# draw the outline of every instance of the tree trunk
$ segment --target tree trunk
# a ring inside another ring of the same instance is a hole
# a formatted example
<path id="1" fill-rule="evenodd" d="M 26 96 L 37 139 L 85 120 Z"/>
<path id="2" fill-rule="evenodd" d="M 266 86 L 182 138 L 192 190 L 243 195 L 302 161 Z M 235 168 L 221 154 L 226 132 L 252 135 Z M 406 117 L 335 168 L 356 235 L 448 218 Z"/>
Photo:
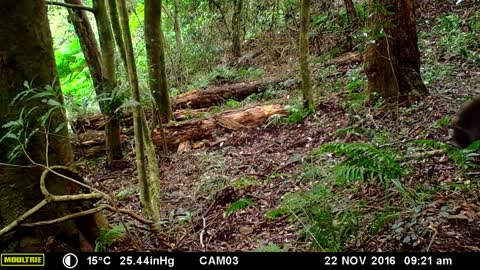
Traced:
<path id="1" fill-rule="evenodd" d="M 179 73 L 179 74 L 178 78 L 180 83 L 180 87 L 183 88 L 186 86 L 187 82 L 187 68 L 184 61 L 183 48 L 183 43 L 182 38 L 180 21 L 179 14 L 180 3 L 178 2 L 181 0 L 174 0 L 174 28 L 176 40 L 176 46 L 178 57 L 179 69 L 178 67 Z"/>
<path id="2" fill-rule="evenodd" d="M 121 29 L 119 16 L 118 12 L 118 8 L 116 2 L 118 0 L 108 0 L 108 4 L 109 8 L 108 8 L 113 31 L 118 50 L 121 56 L 121 58 L 123 62 L 124 67 L 128 66 L 127 65 L 127 62 L 125 52 L 125 47 Z"/>
<path id="3" fill-rule="evenodd" d="M 145 0 L 145 42 L 147 54 L 147 58 L 149 69 L 149 80 L 150 90 L 160 112 L 161 117 L 166 121 L 173 120 L 173 116 L 170 97 L 167 82 L 165 62 L 164 40 L 163 33 L 161 26 L 162 10 L 162 0 Z"/>
<path id="4" fill-rule="evenodd" d="M 134 126 L 135 148 L 138 178 L 140 190 L 140 199 L 141 205 L 148 217 L 156 221 L 159 217 L 159 175 L 149 171 L 150 182 L 147 178 L 147 174 L 145 152 L 145 147 L 152 147 L 152 145 L 146 145 L 152 141 L 145 138 L 151 134 L 146 127 L 146 120 L 140 102 L 140 97 L 138 79 L 133 51 L 133 46 L 130 31 L 128 15 L 125 0 L 118 1 L 123 40 L 124 40 L 128 74 L 133 100 L 136 104 L 133 111 L 134 117 Z M 153 151 L 147 149 L 148 158 L 150 163 L 158 167 L 158 162 L 155 155 L 150 155 Z"/>
<path id="5" fill-rule="evenodd" d="M 107 165 L 110 165 L 113 160 L 123 158 L 122 150 L 120 142 L 120 123 L 113 112 L 121 105 L 121 100 L 117 99 L 107 100 L 112 97 L 115 82 L 115 67 L 112 49 L 109 39 L 114 40 L 108 30 L 110 26 L 108 17 L 105 17 L 106 13 L 106 8 L 104 2 L 95 1 L 96 8 L 100 7 L 100 12 L 96 12 L 96 17 L 99 29 L 99 36 L 102 41 L 102 51 L 107 55 L 102 55 L 93 30 L 88 17 L 85 11 L 77 9 L 68 9 L 76 33 L 80 40 L 80 44 L 88 66 L 99 102 L 99 106 L 102 113 L 106 115 L 112 121 L 108 121 L 106 127 L 107 130 L 106 135 L 107 160 Z M 66 3 L 72 4 L 81 5 L 81 0 L 65 0 Z"/>
<path id="6" fill-rule="evenodd" d="M 118 118 L 117 110 L 122 103 L 122 99 L 115 90 L 116 86 L 115 50 L 114 39 L 110 22 L 107 11 L 107 8 L 105 0 L 95 0 L 93 3 L 96 11 L 95 16 L 98 29 L 100 44 L 102 50 L 103 70 L 102 74 L 103 90 L 109 100 L 105 104 L 106 125 L 105 128 L 105 137 L 107 153 L 107 164 L 111 165 L 114 160 L 119 160 L 123 158 L 121 141 L 120 138 L 120 122 Z"/>
<path id="7" fill-rule="evenodd" d="M 304 107 L 305 109 L 309 110 L 313 109 L 313 96 L 308 58 L 309 56 L 309 25 L 310 17 L 309 13 L 310 5 L 310 0 L 302 0 L 301 3 L 300 34 L 299 41 L 299 57 L 300 69 L 302 81 L 302 87 Z"/>
<path id="8" fill-rule="evenodd" d="M 348 17 L 350 21 L 350 27 L 351 25 L 350 31 L 353 32 L 358 28 L 358 19 L 356 14 L 355 7 L 352 0 L 344 0 L 344 2 Z"/>
<path id="9" fill-rule="evenodd" d="M 234 0 L 234 11 L 232 19 L 232 52 L 234 56 L 234 57 L 238 58 L 242 56 L 241 51 L 242 23 L 242 12 L 243 0 Z"/>
<path id="10" fill-rule="evenodd" d="M 76 9 L 70 9 L 69 7 L 68 12 L 76 33 L 80 41 L 81 48 L 91 75 L 96 94 L 99 96 L 103 96 L 103 91 L 102 58 L 100 49 L 93 30 L 86 12 L 84 10 Z M 64 0 L 66 3 L 78 5 L 82 5 L 81 0 Z M 104 113 L 104 103 L 99 101 L 100 110 Z"/>
<path id="11" fill-rule="evenodd" d="M 364 68 L 368 78 L 368 88 L 370 95 L 370 102 L 374 101 L 376 94 L 379 94 L 387 104 L 390 103 L 410 104 L 429 92 L 421 79 L 420 70 L 420 54 L 417 43 L 416 23 L 414 12 L 414 0 L 370 0 L 370 7 L 369 26 L 370 30 L 369 37 L 365 58 Z"/>
<path id="12" fill-rule="evenodd" d="M 50 104 L 63 103 L 63 99 L 58 81 L 50 31 L 46 11 L 45 0 L 8 0 L 1 3 L 0 12 L 0 126 L 17 119 L 23 115 L 23 121 L 28 123 L 28 133 L 32 134 L 36 128 L 42 131 L 47 128 L 48 140 L 43 132 L 36 132 L 29 139 L 25 149 L 29 158 L 21 154 L 11 163 L 18 166 L 32 164 L 29 157 L 36 163 L 50 166 L 55 165 L 70 166 L 73 162 L 72 149 L 68 136 L 65 111 L 59 107 L 53 111 L 46 126 L 42 126 L 39 118 L 53 108 L 38 98 L 29 98 L 35 93 L 30 93 L 26 98 L 16 101 L 12 106 L 8 106 L 23 89 L 26 81 L 30 84 L 30 89 L 45 91 L 46 86 L 51 85 L 54 92 Z M 55 251 L 79 250 L 92 251 L 92 246 L 98 234 L 97 219 L 101 215 L 91 215 L 47 226 L 40 226 L 21 229 L 1 240 L 2 251 L 31 252 Z M 44 197 L 40 189 L 39 180 L 44 168 L 38 166 L 27 168 L 7 166 L 9 153 L 17 144 L 15 140 L 5 139 L 0 142 L 0 221 L 2 228 L 39 203 Z M 86 203 L 71 202 L 67 203 L 49 203 L 29 218 L 28 222 L 54 219 L 75 212 L 89 205 Z M 46 182 L 48 190 L 55 195 L 82 192 L 77 185 L 48 173 Z M 0 129 L 0 138 L 9 130 L 8 129 Z M 27 116 L 26 111 L 32 112 Z"/>

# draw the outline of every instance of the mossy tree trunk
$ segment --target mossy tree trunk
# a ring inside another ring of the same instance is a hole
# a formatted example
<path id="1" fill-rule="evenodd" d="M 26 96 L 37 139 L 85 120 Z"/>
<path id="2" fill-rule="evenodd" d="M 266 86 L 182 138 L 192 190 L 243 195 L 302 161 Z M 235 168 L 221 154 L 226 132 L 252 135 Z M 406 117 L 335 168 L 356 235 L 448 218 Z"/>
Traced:
<path id="1" fill-rule="evenodd" d="M 116 81 L 113 46 L 109 43 L 113 42 L 113 37 L 111 37 L 110 23 L 106 14 L 105 0 L 94 1 L 95 7 L 101 9 L 94 14 L 97 21 L 102 48 L 101 52 L 88 17 L 85 11 L 78 9 L 68 9 L 70 17 L 76 33 L 79 38 L 81 47 L 87 63 L 92 79 L 95 91 L 100 100 L 99 105 L 101 111 L 109 120 L 106 125 L 106 134 L 107 164 L 111 164 L 112 160 L 117 160 L 123 157 L 120 138 L 120 124 L 114 112 L 121 104 L 121 100 L 112 96 Z M 66 3 L 80 5 L 82 4 L 81 0 L 65 0 Z"/>
<path id="2" fill-rule="evenodd" d="M 154 220 L 158 220 L 159 216 L 159 188 L 160 182 L 158 170 L 158 162 L 155 151 L 146 122 L 145 116 L 140 101 L 140 96 L 138 78 L 133 51 L 133 46 L 130 31 L 128 13 L 125 0 L 118 0 L 118 7 L 123 40 L 125 45 L 126 67 L 129 79 L 133 100 L 136 104 L 133 111 L 135 146 L 135 150 L 140 193 L 140 199 L 141 205 L 148 217 Z M 145 152 L 148 155 L 150 172 L 147 176 Z M 117 8 L 116 6 L 111 8 Z"/>
<path id="3" fill-rule="evenodd" d="M 242 36 L 242 14 L 243 0 L 234 0 L 233 5 L 234 3 L 234 12 L 232 18 L 232 52 L 234 56 L 234 57 L 238 58 L 242 56 L 241 50 Z"/>
<path id="4" fill-rule="evenodd" d="M 302 81 L 302 88 L 304 107 L 305 109 L 309 110 L 313 109 L 313 94 L 310 75 L 309 62 L 308 60 L 309 56 L 309 36 L 310 6 L 310 0 L 301 0 L 300 30 L 299 41 L 299 59 L 300 69 Z"/>
<path id="5" fill-rule="evenodd" d="M 30 83 L 30 88 L 44 91 L 47 85 L 52 86 L 54 93 L 51 103 L 63 104 L 63 99 L 58 81 L 51 36 L 46 11 L 45 0 L 4 0 L 0 8 L 0 126 L 18 118 L 22 111 L 25 118 L 25 113 L 36 107 L 25 121 L 28 125 L 29 133 L 36 129 L 43 131 L 39 118 L 53 107 L 36 98 L 18 100 L 11 106 L 9 105 L 18 94 L 23 91 L 25 82 Z M 98 215 L 93 215 L 52 225 L 20 229 L 1 240 L 2 250 L 29 252 L 38 252 L 47 250 L 54 251 L 81 250 L 90 252 L 98 233 L 96 222 Z M 40 191 L 39 181 L 43 168 L 38 166 L 29 168 L 12 167 L 4 164 L 28 165 L 32 163 L 24 154 L 18 155 L 14 162 L 7 160 L 9 152 L 17 145 L 14 140 L 6 139 L 0 142 L 0 183 L 0 227 L 4 227 L 45 198 Z M 70 166 L 73 162 L 73 156 L 67 128 L 65 110 L 58 108 L 53 111 L 46 127 L 49 135 L 47 140 L 44 132 L 37 132 L 28 140 L 26 151 L 34 162 L 41 164 Z M 87 203 L 73 203 L 54 203 L 48 204 L 29 218 L 28 222 L 54 219 L 77 211 L 88 205 Z M 49 173 L 46 181 L 48 190 L 55 195 L 79 193 L 80 187 Z M 3 127 L 0 131 L 0 138 L 9 130 Z M 46 151 L 48 146 L 48 156 Z"/>
<path id="6" fill-rule="evenodd" d="M 365 55 L 364 69 L 368 78 L 368 88 L 370 95 L 370 102 L 373 102 L 377 96 L 381 96 L 386 104 L 409 104 L 429 93 L 421 78 L 420 71 L 420 54 L 417 43 L 417 37 L 415 16 L 414 9 L 414 0 L 370 0 L 370 13 L 368 25 L 369 29 L 369 38 Z"/>
<path id="7" fill-rule="evenodd" d="M 149 70 L 149 83 L 151 92 L 158 108 L 161 116 L 164 121 L 173 120 L 173 116 L 170 96 L 169 93 L 166 73 L 165 60 L 164 38 L 163 34 L 161 21 L 162 17 L 162 0 L 145 0 L 145 24 L 145 40 L 147 55 L 147 59 Z"/>
<path id="8" fill-rule="evenodd" d="M 125 47 L 121 29 L 119 15 L 118 11 L 118 7 L 116 3 L 117 0 L 108 0 L 108 4 L 109 8 L 108 9 L 112 26 L 113 31 L 117 48 L 120 54 L 124 66 L 126 67 L 127 63 L 125 52 Z"/>
<path id="9" fill-rule="evenodd" d="M 174 28 L 176 40 L 176 46 L 178 57 L 178 63 L 179 67 L 178 68 L 179 72 L 178 79 L 182 88 L 186 86 L 187 82 L 187 68 L 184 59 L 183 49 L 183 45 L 181 29 L 179 14 L 180 4 L 180 0 L 175 0 L 173 1 L 174 5 Z"/>

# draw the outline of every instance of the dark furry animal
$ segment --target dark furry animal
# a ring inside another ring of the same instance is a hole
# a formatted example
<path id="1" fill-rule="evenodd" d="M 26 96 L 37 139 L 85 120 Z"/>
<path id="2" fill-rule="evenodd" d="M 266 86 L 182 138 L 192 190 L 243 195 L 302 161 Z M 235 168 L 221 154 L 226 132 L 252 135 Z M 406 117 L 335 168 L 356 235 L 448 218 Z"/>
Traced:
<path id="1" fill-rule="evenodd" d="M 480 139 L 480 97 L 476 97 L 464 104 L 462 108 L 457 114 L 453 120 L 452 126 L 449 132 L 450 137 L 449 142 L 457 147 L 466 148 L 474 142 Z"/>

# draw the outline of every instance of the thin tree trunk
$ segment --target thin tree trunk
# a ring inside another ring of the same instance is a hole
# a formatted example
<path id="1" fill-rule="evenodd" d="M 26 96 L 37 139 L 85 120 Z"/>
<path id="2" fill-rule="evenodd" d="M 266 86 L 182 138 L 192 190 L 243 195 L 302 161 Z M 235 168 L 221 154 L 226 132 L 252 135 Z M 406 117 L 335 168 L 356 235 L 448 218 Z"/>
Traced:
<path id="1" fill-rule="evenodd" d="M 242 33 L 241 35 L 242 27 L 242 12 L 243 0 L 234 0 L 234 11 L 232 19 L 232 52 L 234 56 L 238 58 L 242 56 L 241 49 L 241 41 Z"/>
<path id="2" fill-rule="evenodd" d="M 73 162 L 72 148 L 68 136 L 65 111 L 59 108 L 53 111 L 47 125 L 43 127 L 39 120 L 41 116 L 46 114 L 52 107 L 38 98 L 30 98 L 34 93 L 9 105 L 24 88 L 24 83 L 28 81 L 31 88 L 43 91 L 48 84 L 54 88 L 54 95 L 49 99 L 62 104 L 63 99 L 58 81 L 51 35 L 46 12 L 47 8 L 44 0 L 4 0 L 0 8 L 0 126 L 17 119 L 23 114 L 23 121 L 28 121 L 29 134 L 38 128 L 42 131 L 47 128 L 48 140 L 43 132 L 35 132 L 29 139 L 25 149 L 29 157 L 35 162 L 41 164 L 70 166 Z M 22 229 L 0 240 L 1 251 L 31 252 L 60 251 L 74 250 L 93 251 L 92 246 L 98 234 L 97 218 L 101 215 L 90 215 L 80 218 L 50 225 Z M 9 153 L 18 144 L 13 140 L 5 139 L 0 142 L 0 184 L 0 228 L 2 228 L 39 203 L 44 197 L 40 189 L 39 180 L 44 168 L 39 166 L 26 168 L 7 166 Z M 86 203 L 49 203 L 29 218 L 29 222 L 54 219 L 70 214 L 91 205 Z M 47 190 L 54 194 L 71 194 L 81 192 L 79 186 L 49 173 L 46 180 Z M 12 163 L 18 166 L 31 164 L 31 160 L 21 153 Z M 4 136 L 6 129 L 0 129 L 0 137 Z M 29 117 L 24 114 L 30 110 Z"/>
<path id="3" fill-rule="evenodd" d="M 355 9 L 355 7 L 352 0 L 344 0 L 344 2 L 348 17 L 350 21 L 351 28 L 351 32 L 355 31 L 358 27 L 358 18 Z"/>
<path id="4" fill-rule="evenodd" d="M 68 9 L 68 12 L 76 33 L 80 41 L 81 48 L 91 75 L 96 94 L 99 96 L 103 95 L 102 57 L 100 51 L 100 49 L 93 30 L 86 12 L 84 10 L 74 9 Z M 64 0 L 66 3 L 78 5 L 82 5 L 81 0 Z M 100 110 L 104 113 L 105 109 L 104 102 L 99 101 Z"/>
<path id="5" fill-rule="evenodd" d="M 179 14 L 180 3 L 178 2 L 181 0 L 174 0 L 174 28 L 176 40 L 176 47 L 178 56 L 179 68 L 178 67 L 179 73 L 179 79 L 181 88 L 184 88 L 187 83 L 187 68 L 184 61 L 183 46 L 180 21 Z"/>
<path id="6" fill-rule="evenodd" d="M 125 48 L 124 41 L 122 36 L 122 32 L 120 22 L 118 11 L 117 3 L 115 2 L 119 0 L 108 0 L 108 4 L 109 8 L 108 8 L 113 31 L 118 50 L 121 56 L 121 58 L 125 67 L 127 66 L 127 62 L 125 52 Z"/>
<path id="7" fill-rule="evenodd" d="M 147 54 L 147 59 L 149 70 L 149 80 L 150 90 L 160 112 L 161 117 L 166 121 L 173 120 L 171 101 L 168 88 L 165 63 L 165 53 L 163 32 L 161 26 L 162 4 L 162 0 L 145 0 L 145 42 Z"/>
<path id="8" fill-rule="evenodd" d="M 375 98 L 377 93 L 383 98 L 386 103 L 392 103 L 409 104 L 429 92 L 421 79 L 420 70 L 420 54 L 417 43 L 416 23 L 414 12 L 414 0 L 370 0 L 370 6 L 369 27 L 371 30 L 368 36 L 372 39 L 367 44 L 364 67 L 368 78 L 368 86 L 371 103 Z"/>
<path id="9" fill-rule="evenodd" d="M 348 49 L 351 50 L 354 46 L 353 35 L 356 30 L 357 30 L 358 26 L 358 19 L 356 14 L 355 7 L 352 0 L 344 0 L 344 2 L 347 14 L 348 20 L 349 18 L 350 25 L 347 29 L 346 34 L 347 32 L 347 37 Z"/>
<path id="10" fill-rule="evenodd" d="M 159 175 L 154 172 L 150 171 L 149 175 L 150 181 L 147 178 L 147 174 L 145 154 L 145 147 L 153 147 L 148 144 L 152 141 L 145 137 L 151 135 L 146 125 L 146 120 L 140 102 L 140 97 L 138 79 L 135 61 L 133 53 L 133 48 L 128 19 L 128 12 L 126 6 L 125 0 L 119 0 L 119 9 L 123 40 L 125 44 L 125 52 L 127 63 L 127 68 L 133 100 L 137 103 L 134 107 L 134 126 L 135 148 L 140 191 L 140 200 L 142 207 L 147 215 L 154 220 L 158 220 L 159 216 Z M 147 149 L 149 163 L 158 166 L 158 162 L 155 155 L 151 155 L 155 150 Z"/>
<path id="11" fill-rule="evenodd" d="M 313 96 L 308 58 L 309 56 L 309 25 L 310 17 L 309 13 L 310 5 L 310 0 L 301 0 L 301 16 L 299 46 L 299 57 L 300 69 L 302 81 L 302 87 L 304 107 L 305 109 L 309 110 L 313 109 Z"/>
<path id="12" fill-rule="evenodd" d="M 116 82 L 115 61 L 115 47 L 113 34 L 108 14 L 105 0 L 93 0 L 94 6 L 96 11 L 95 16 L 97 24 L 103 61 L 103 86 L 104 92 L 109 100 L 105 104 L 106 125 L 105 128 L 105 137 L 107 153 L 107 164 L 111 164 L 115 160 L 119 160 L 123 158 L 120 134 L 120 122 L 116 112 L 122 101 L 120 97 L 115 93 Z"/>

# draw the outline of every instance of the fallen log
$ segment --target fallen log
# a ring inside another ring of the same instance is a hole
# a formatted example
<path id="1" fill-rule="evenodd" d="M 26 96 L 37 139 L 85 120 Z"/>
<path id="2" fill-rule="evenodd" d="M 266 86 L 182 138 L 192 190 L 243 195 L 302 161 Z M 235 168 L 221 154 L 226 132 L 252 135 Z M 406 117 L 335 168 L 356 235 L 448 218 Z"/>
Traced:
<path id="1" fill-rule="evenodd" d="M 270 86 L 281 82 L 285 80 L 285 78 L 271 77 L 259 81 L 251 82 L 244 82 L 219 86 L 212 87 L 205 90 L 195 90 L 179 95 L 174 98 L 172 103 L 175 110 L 185 108 L 192 108 L 194 109 L 208 107 L 220 104 L 224 101 L 230 99 L 236 99 L 241 100 L 254 93 L 258 93 L 264 91 Z"/>
<path id="2" fill-rule="evenodd" d="M 234 110 L 226 111 L 216 116 L 201 120 L 192 120 L 175 123 L 171 123 L 165 126 L 166 139 L 168 145 L 177 145 L 186 141 L 195 141 L 211 137 L 216 132 L 222 132 L 224 130 L 236 130 L 242 128 L 255 126 L 263 122 L 273 115 L 278 114 L 284 115 L 288 114 L 282 107 L 281 105 L 266 105 L 240 110 Z M 154 135 L 153 140 L 156 145 L 161 145 L 161 136 L 155 132 Z"/>
<path id="3" fill-rule="evenodd" d="M 262 123 L 272 116 L 277 114 L 284 115 L 288 114 L 281 105 L 267 105 L 254 107 L 247 109 L 241 109 L 225 111 L 215 116 L 205 119 L 197 119 L 179 122 L 172 122 L 164 126 L 167 145 L 173 149 L 183 142 L 192 142 L 213 137 L 213 135 L 218 135 L 229 131 L 256 126 Z M 80 141 L 76 136 L 72 138 L 76 152 L 83 153 L 85 158 L 90 158 L 104 154 L 105 150 L 104 143 L 104 131 L 96 130 L 80 135 Z M 162 147 L 162 138 L 159 130 L 153 131 L 153 141 L 156 146 Z M 122 138 L 125 136 L 123 133 Z"/>
<path id="4" fill-rule="evenodd" d="M 284 81 L 286 79 L 278 78 L 269 78 L 258 81 L 238 83 L 211 87 L 205 90 L 196 90 L 176 96 L 172 100 L 174 111 L 174 115 L 178 122 L 197 116 L 203 112 L 207 111 L 205 108 L 223 103 L 223 101 L 230 99 L 236 99 L 241 100 L 254 93 L 258 93 L 264 91 L 270 86 Z M 73 126 L 79 134 L 87 131 L 85 130 L 103 130 L 105 126 L 105 120 L 103 114 L 98 113 L 82 118 L 73 120 Z M 133 126 L 132 112 L 125 112 L 122 118 L 121 122 L 123 126 Z M 148 119 L 151 114 L 149 110 L 144 110 Z"/>

